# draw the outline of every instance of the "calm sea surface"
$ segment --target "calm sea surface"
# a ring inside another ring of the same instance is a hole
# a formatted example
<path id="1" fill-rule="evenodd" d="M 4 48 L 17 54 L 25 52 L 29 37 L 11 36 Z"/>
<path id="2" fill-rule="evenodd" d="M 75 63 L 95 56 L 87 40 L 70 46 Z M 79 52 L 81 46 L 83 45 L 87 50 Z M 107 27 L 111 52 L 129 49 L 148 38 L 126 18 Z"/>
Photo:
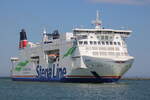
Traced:
<path id="1" fill-rule="evenodd" d="M 13 81 L 10 79 L 0 79 L 0 100 L 150 100 L 150 80 L 122 80 L 117 83 L 102 84 L 82 83 L 62 83 L 52 82 L 54 83 L 46 82 L 19 82 Z"/>

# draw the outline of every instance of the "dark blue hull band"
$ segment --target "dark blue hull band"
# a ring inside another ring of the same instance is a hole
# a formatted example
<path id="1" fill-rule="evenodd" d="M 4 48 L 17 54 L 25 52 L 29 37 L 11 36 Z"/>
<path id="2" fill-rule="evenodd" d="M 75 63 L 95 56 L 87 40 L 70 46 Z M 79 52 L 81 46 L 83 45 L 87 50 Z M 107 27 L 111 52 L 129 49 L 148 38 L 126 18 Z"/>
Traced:
<path id="1" fill-rule="evenodd" d="M 109 83 L 118 81 L 120 78 L 64 78 L 60 80 L 55 79 L 57 80 L 45 79 L 31 78 L 12 78 L 12 80 L 17 81 L 34 81 L 49 82 L 65 82 L 80 83 Z"/>

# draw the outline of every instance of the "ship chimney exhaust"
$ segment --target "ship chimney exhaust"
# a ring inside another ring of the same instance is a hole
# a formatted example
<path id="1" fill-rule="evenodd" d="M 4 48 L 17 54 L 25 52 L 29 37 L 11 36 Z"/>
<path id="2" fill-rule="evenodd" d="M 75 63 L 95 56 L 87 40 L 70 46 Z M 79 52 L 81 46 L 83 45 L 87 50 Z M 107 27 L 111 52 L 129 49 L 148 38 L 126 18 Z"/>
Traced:
<path id="1" fill-rule="evenodd" d="M 26 32 L 23 28 L 20 33 L 20 38 L 19 45 L 19 49 L 22 49 L 27 47 L 27 43 L 28 43 L 27 39 Z"/>

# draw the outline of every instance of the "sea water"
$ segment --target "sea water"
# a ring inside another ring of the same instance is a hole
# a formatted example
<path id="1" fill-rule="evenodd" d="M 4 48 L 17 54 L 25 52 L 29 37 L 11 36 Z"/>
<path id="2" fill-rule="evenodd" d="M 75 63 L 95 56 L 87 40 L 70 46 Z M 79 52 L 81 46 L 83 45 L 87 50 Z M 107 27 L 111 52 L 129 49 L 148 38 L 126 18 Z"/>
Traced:
<path id="1" fill-rule="evenodd" d="M 69 83 L 49 82 L 27 82 L 13 81 L 10 79 L 0 79 L 0 100 L 150 100 L 150 80 L 120 80 L 119 82 L 115 83 Z"/>

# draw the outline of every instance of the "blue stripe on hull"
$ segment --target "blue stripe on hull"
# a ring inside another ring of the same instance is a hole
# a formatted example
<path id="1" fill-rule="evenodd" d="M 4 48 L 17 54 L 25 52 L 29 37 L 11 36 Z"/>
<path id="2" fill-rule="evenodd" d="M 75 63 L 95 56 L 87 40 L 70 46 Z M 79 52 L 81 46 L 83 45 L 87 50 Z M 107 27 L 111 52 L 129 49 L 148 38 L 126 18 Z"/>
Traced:
<path id="1" fill-rule="evenodd" d="M 70 82 L 83 83 L 108 83 L 115 82 L 119 80 L 119 78 L 65 78 L 61 80 L 64 82 Z"/>
<path id="2" fill-rule="evenodd" d="M 48 79 L 44 78 L 46 79 L 42 78 L 12 78 L 13 81 L 34 81 L 47 82 L 59 82 L 61 80 L 56 80 Z"/>
<path id="3" fill-rule="evenodd" d="M 17 81 L 36 81 L 51 82 L 65 82 L 80 83 L 108 83 L 115 82 L 119 80 L 119 78 L 64 78 L 60 80 L 45 79 L 42 79 L 38 78 L 40 79 L 36 78 L 12 78 L 12 80 Z"/>

